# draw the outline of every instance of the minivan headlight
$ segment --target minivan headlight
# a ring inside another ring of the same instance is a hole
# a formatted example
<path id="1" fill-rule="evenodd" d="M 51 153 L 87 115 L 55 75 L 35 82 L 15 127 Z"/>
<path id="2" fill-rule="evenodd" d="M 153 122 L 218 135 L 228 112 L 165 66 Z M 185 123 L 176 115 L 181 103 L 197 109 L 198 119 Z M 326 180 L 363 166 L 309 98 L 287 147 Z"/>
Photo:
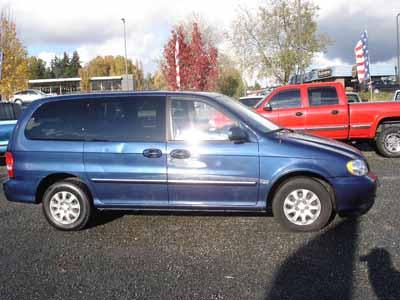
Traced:
<path id="1" fill-rule="evenodd" d="M 361 160 L 352 160 L 347 163 L 347 170 L 348 170 L 350 174 L 357 176 L 364 176 L 368 174 L 368 167 L 365 161 Z"/>

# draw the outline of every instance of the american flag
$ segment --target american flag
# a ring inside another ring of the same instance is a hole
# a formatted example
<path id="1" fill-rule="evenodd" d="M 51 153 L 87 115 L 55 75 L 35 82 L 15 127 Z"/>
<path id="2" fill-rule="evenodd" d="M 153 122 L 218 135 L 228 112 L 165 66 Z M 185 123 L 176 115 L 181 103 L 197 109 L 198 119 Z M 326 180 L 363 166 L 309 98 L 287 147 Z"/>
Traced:
<path id="1" fill-rule="evenodd" d="M 371 78 L 370 77 L 370 64 L 369 57 L 368 40 L 368 36 L 367 31 L 364 31 L 361 36 L 361 38 L 356 45 L 355 50 L 356 59 L 357 67 L 357 73 L 359 81 L 362 82 L 366 81 Z"/>
<path id="2" fill-rule="evenodd" d="M 179 44 L 179 36 L 180 35 L 176 34 L 176 40 L 175 51 L 175 55 L 176 73 L 176 81 L 177 89 L 180 90 L 180 72 L 179 57 L 179 53 L 180 49 Z"/>

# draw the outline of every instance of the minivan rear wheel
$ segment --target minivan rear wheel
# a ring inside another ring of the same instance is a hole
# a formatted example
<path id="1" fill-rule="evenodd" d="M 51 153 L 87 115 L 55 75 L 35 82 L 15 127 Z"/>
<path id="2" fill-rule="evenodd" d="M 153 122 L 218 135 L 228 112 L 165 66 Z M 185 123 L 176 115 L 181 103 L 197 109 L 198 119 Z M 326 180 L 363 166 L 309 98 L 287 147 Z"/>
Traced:
<path id="1" fill-rule="evenodd" d="M 273 200 L 273 214 L 284 227 L 294 231 L 302 231 L 302 232 L 319 230 L 323 228 L 332 220 L 333 208 L 330 193 L 321 183 L 314 179 L 305 177 L 297 177 L 284 182 L 278 189 Z"/>
<path id="2" fill-rule="evenodd" d="M 81 182 L 64 180 L 54 184 L 49 187 L 44 194 L 42 203 L 44 215 L 49 223 L 56 228 L 65 231 L 72 231 L 79 230 L 85 227 L 89 220 L 93 210 L 90 198 L 84 186 Z"/>

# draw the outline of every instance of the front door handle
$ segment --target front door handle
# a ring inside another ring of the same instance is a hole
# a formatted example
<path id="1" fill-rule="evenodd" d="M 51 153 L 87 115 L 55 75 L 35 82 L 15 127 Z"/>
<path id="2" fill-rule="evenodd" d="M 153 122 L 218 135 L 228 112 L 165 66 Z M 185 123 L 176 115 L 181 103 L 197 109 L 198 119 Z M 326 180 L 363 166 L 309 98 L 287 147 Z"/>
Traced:
<path id="1" fill-rule="evenodd" d="M 331 113 L 332 115 L 336 115 L 340 113 L 339 112 L 338 110 L 332 110 Z"/>
<path id="2" fill-rule="evenodd" d="M 300 117 L 304 115 L 304 113 L 302 112 L 297 112 L 294 114 L 298 117 Z"/>
<path id="3" fill-rule="evenodd" d="M 186 159 L 190 157 L 190 152 L 188 150 L 182 149 L 178 149 L 171 151 L 170 155 L 172 158 L 181 159 Z"/>
<path id="4" fill-rule="evenodd" d="M 143 152 L 143 156 L 147 157 L 148 158 L 160 158 L 162 155 L 162 151 L 159 149 L 145 149 Z"/>

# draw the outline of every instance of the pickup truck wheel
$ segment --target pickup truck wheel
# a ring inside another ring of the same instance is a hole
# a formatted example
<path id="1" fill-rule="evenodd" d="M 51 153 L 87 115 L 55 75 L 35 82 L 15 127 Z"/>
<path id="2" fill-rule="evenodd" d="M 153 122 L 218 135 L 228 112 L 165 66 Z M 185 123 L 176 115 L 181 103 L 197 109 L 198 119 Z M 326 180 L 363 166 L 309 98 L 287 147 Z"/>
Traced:
<path id="1" fill-rule="evenodd" d="M 42 206 L 43 204 L 43 212 L 46 218 L 51 225 L 58 229 L 66 231 L 74 231 L 82 229 L 88 222 L 93 210 L 89 195 L 88 195 L 84 186 L 79 182 L 74 182 L 66 180 L 55 183 L 50 186 L 46 191 L 43 197 Z"/>
<path id="2" fill-rule="evenodd" d="M 296 177 L 287 181 L 280 186 L 274 197 L 272 206 L 274 215 L 283 226 L 289 230 L 306 232 L 319 230 L 323 228 L 332 220 L 333 208 L 330 195 L 326 188 L 319 182 L 311 178 L 305 177 Z"/>
<path id="3" fill-rule="evenodd" d="M 379 153 L 384 156 L 387 157 L 391 158 L 400 157 L 400 127 L 388 127 L 380 132 L 376 140 L 376 146 Z"/>

